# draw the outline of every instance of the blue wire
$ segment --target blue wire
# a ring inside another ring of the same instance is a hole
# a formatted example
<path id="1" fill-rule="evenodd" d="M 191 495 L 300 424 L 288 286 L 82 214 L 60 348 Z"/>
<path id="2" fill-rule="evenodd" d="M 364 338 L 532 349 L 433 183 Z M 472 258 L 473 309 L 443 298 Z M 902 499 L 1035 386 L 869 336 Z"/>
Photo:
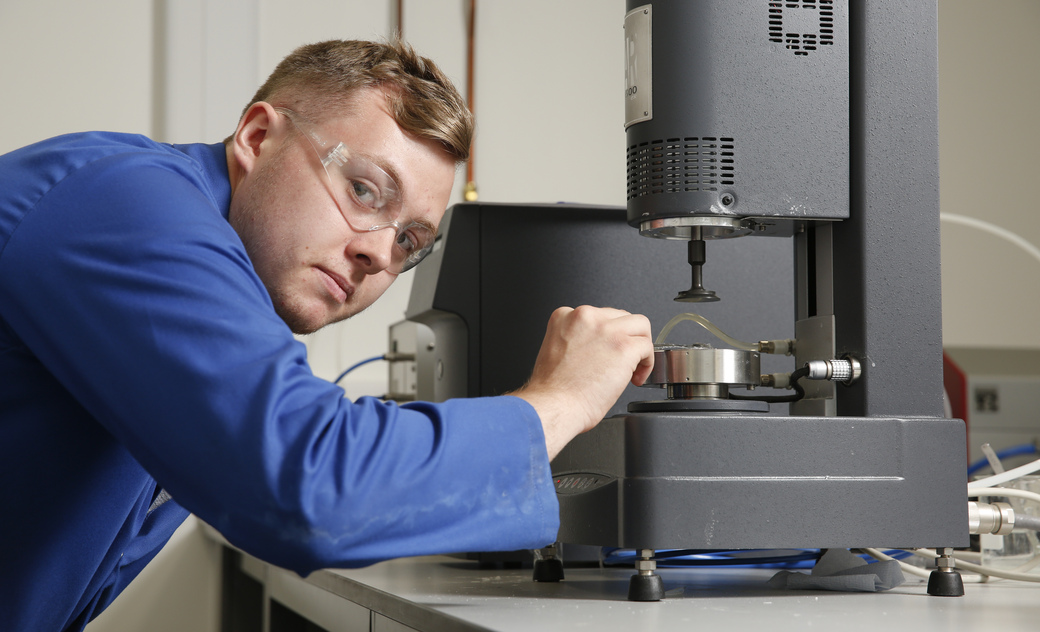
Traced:
<path id="1" fill-rule="evenodd" d="M 356 363 L 345 370 L 334 380 L 334 383 L 338 383 L 348 374 L 359 367 L 372 362 L 385 359 L 385 355 L 381 355 L 377 356 L 374 356 Z"/>
<path id="2" fill-rule="evenodd" d="M 1033 444 L 1022 444 L 1022 445 L 1012 447 L 995 453 L 1000 460 L 1017 456 L 1037 453 L 1037 447 Z M 989 465 L 988 459 L 983 458 L 970 465 L 967 471 L 968 477 Z"/>
<path id="3" fill-rule="evenodd" d="M 747 555 L 753 551 L 685 550 L 670 551 L 666 550 L 656 551 L 654 557 L 659 568 L 702 566 L 720 566 L 750 568 L 800 568 L 811 567 L 821 555 L 820 549 L 802 549 L 795 553 L 780 553 L 768 550 L 759 551 L 759 557 Z M 637 557 L 635 551 L 609 548 L 604 550 L 603 564 L 607 565 L 622 564 L 632 564 Z"/>
<path id="4" fill-rule="evenodd" d="M 817 549 L 794 549 L 792 553 L 772 550 L 744 550 L 730 551 L 708 550 L 665 550 L 655 551 L 654 557 L 659 568 L 723 566 L 733 568 L 768 568 L 795 569 L 812 568 L 824 551 Z M 632 565 L 638 556 L 634 550 L 605 547 L 603 551 L 603 565 Z M 885 553 L 896 559 L 902 559 L 912 555 L 908 552 L 892 550 Z M 869 564 L 876 561 L 871 556 L 861 555 Z M 761 553 L 757 557 L 748 554 L 754 552 Z"/>

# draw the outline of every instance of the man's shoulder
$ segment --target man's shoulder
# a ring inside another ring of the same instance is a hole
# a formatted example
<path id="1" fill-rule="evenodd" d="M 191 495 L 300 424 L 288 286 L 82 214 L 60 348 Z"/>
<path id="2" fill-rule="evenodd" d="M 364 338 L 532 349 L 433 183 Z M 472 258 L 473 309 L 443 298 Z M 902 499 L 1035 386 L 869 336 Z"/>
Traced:
<path id="1" fill-rule="evenodd" d="M 11 171 L 48 171 L 74 170 L 96 161 L 114 157 L 150 156 L 154 159 L 175 158 L 176 154 L 183 156 L 170 145 L 157 142 L 143 135 L 100 131 L 65 134 L 39 141 L 0 156 L 0 177 L 5 179 Z"/>
<path id="2" fill-rule="evenodd" d="M 111 132 L 84 132 L 57 136 L 25 147 L 0 157 L 0 181 L 11 182 L 15 175 L 23 176 L 18 181 L 39 180 L 45 187 L 52 187 L 80 170 L 140 169 L 154 167 L 162 168 L 188 178 L 203 177 L 206 169 L 215 165 L 213 160 L 199 160 L 216 152 L 204 145 L 192 145 L 176 146 L 155 141 L 143 135 Z"/>
<path id="3" fill-rule="evenodd" d="M 226 168 L 219 145 L 173 145 L 157 142 L 142 135 L 107 132 L 84 132 L 59 136 L 30 145 L 0 157 L 0 236 L 9 236 L 29 214 L 42 206 L 55 214 L 117 212 L 122 208 L 133 208 L 136 214 L 147 214 L 149 208 L 160 214 L 174 200 L 195 199 L 208 215 L 216 211 L 217 217 L 229 202 Z M 186 213 L 191 205 L 183 205 Z"/>

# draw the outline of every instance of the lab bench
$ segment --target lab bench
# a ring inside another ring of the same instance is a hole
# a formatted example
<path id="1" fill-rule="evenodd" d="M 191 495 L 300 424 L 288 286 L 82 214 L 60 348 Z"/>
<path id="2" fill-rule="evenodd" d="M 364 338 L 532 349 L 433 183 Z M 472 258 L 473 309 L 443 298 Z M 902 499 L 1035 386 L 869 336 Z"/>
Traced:
<path id="1" fill-rule="evenodd" d="M 631 568 L 567 568 L 564 582 L 534 583 L 531 568 L 483 568 L 475 562 L 448 556 L 410 558 L 387 561 L 363 569 L 319 571 L 303 577 L 224 546 L 224 606 L 222 632 L 262 630 L 268 632 L 368 631 L 373 632 L 548 631 L 585 629 L 603 631 L 723 629 L 742 630 L 758 627 L 775 632 L 813 628 L 846 630 L 913 629 L 917 631 L 987 629 L 1034 630 L 1040 618 L 1040 584 L 1005 581 L 975 583 L 966 580 L 964 597 L 935 597 L 927 595 L 924 581 L 910 576 L 905 584 L 884 593 L 853 593 L 771 589 L 766 582 L 777 570 L 738 568 L 662 568 L 666 597 L 661 602 L 639 603 L 626 600 Z"/>

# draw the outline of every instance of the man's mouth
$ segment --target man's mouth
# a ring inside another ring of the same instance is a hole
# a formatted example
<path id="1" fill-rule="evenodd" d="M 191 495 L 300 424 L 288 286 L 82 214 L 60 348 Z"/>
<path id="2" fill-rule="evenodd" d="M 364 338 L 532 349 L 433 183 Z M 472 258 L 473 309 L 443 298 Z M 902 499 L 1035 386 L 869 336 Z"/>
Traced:
<path id="1" fill-rule="evenodd" d="M 331 296 L 339 303 L 343 303 L 353 294 L 354 290 L 353 286 L 343 277 L 334 272 L 318 266 L 317 270 L 321 273 L 325 285 Z"/>

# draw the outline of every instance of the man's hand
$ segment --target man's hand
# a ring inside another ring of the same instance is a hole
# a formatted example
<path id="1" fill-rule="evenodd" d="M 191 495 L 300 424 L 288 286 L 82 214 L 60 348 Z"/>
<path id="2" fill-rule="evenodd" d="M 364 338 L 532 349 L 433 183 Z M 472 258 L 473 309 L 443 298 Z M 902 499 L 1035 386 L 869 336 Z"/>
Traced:
<path id="1" fill-rule="evenodd" d="M 614 404 L 628 383 L 643 385 L 653 367 L 654 350 L 650 323 L 647 317 L 616 309 L 582 306 L 577 308 L 560 307 L 552 315 L 529 382 L 513 394 L 525 400 L 533 406 L 541 418 L 550 460 L 554 458 L 565 445 L 577 435 L 595 427 Z"/>

